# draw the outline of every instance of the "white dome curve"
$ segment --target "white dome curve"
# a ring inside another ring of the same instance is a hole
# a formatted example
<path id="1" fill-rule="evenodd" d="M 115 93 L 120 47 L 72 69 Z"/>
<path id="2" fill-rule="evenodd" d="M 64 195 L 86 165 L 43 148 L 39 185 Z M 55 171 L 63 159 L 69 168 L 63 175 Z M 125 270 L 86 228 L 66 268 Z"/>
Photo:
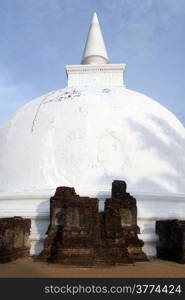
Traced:
<path id="1" fill-rule="evenodd" d="M 185 129 L 175 116 L 165 108 L 155 101 L 144 95 L 124 88 L 76 87 L 69 87 L 48 93 L 30 102 L 19 109 L 0 131 L 0 192 L 18 192 L 54 189 L 58 186 L 73 186 L 78 193 L 98 192 L 110 190 L 111 182 L 116 179 L 125 180 L 130 191 L 141 193 L 185 193 Z"/>

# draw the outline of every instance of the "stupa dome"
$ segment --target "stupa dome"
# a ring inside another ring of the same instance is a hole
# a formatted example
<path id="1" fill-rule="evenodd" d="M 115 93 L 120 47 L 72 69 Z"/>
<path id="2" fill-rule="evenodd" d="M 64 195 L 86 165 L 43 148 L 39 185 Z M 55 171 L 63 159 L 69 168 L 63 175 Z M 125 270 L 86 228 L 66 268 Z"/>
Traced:
<path id="1" fill-rule="evenodd" d="M 58 186 L 74 187 L 77 193 L 82 196 L 97 197 L 99 201 L 99 210 L 103 208 L 104 200 L 110 196 L 112 180 L 125 180 L 129 191 L 137 198 L 138 221 L 141 231 L 141 239 L 145 242 L 144 250 L 148 255 L 155 256 L 157 237 L 155 233 L 155 221 L 162 219 L 184 219 L 185 201 L 185 128 L 171 112 L 157 102 L 142 94 L 126 88 L 123 80 L 124 76 L 125 64 L 110 64 L 97 16 L 94 13 L 80 65 L 66 65 L 67 87 L 49 93 L 37 98 L 20 108 L 0 130 L 0 217 L 21 216 L 25 218 L 31 218 L 31 247 L 30 254 L 38 254 L 43 248 L 43 242 L 50 218 L 50 199 Z"/>
<path id="2" fill-rule="evenodd" d="M 95 194 L 103 191 L 110 190 L 111 183 L 114 179 L 127 180 L 129 191 L 140 193 L 164 193 L 168 192 L 185 193 L 185 151 L 185 130 L 183 126 L 174 115 L 161 105 L 147 96 L 123 87 L 82 87 L 76 86 L 53 91 L 40 97 L 23 106 L 5 125 L 0 131 L 0 191 L 4 192 L 43 191 L 50 189 L 54 189 L 58 186 L 74 186 L 77 191 L 82 194 Z"/>

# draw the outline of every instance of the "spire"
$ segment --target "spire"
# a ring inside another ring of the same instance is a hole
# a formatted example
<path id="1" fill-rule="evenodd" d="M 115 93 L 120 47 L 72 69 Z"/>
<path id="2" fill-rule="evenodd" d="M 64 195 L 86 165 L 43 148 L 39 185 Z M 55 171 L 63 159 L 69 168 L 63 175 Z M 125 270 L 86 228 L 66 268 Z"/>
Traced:
<path id="1" fill-rule="evenodd" d="M 88 35 L 82 59 L 81 64 L 105 64 L 109 63 L 109 62 L 104 42 L 99 22 L 96 13 L 94 13 L 93 16 Z"/>

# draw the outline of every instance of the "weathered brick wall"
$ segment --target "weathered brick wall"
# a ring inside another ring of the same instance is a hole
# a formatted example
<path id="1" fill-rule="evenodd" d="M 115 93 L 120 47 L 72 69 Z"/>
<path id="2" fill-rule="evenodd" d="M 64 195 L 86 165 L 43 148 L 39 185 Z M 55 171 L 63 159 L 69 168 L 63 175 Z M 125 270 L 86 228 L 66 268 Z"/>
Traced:
<path id="1" fill-rule="evenodd" d="M 64 187 L 58 187 L 55 194 L 50 201 L 50 224 L 47 232 L 48 236 L 45 241 L 44 245 L 44 249 L 38 258 L 44 260 L 51 262 L 57 262 L 65 264 L 90 265 L 124 263 L 144 260 L 148 259 L 142 250 L 143 242 L 136 237 L 138 232 L 137 221 L 137 213 L 136 200 L 126 192 L 126 182 L 114 181 L 112 187 L 112 198 L 106 200 L 104 213 L 98 213 L 98 199 L 86 197 L 81 197 L 75 193 L 74 188 Z"/>
<path id="2" fill-rule="evenodd" d="M 0 219 L 0 262 L 2 263 L 14 260 L 20 257 L 29 255 L 30 246 L 29 243 L 29 237 L 31 224 L 31 220 L 29 219 L 24 219 L 20 217 L 15 217 L 11 218 L 4 218 Z"/>

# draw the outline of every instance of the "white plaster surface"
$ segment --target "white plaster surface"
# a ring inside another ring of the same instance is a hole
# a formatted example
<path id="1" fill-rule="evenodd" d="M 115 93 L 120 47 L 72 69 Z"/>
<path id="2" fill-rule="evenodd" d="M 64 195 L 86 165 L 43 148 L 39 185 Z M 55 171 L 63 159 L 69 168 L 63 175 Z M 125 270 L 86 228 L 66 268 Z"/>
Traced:
<path id="1" fill-rule="evenodd" d="M 155 101 L 144 95 L 124 88 L 95 88 L 71 87 L 51 92 L 28 103 L 18 110 L 10 120 L 0 130 L 0 193 L 7 193 L 29 191 L 33 192 L 54 189 L 58 186 L 74 186 L 78 193 L 82 194 L 90 191 L 100 193 L 105 190 L 110 190 L 111 182 L 115 179 L 126 180 L 130 192 L 149 193 L 185 193 L 185 130 L 183 126 L 172 113 Z"/>
<path id="2" fill-rule="evenodd" d="M 68 87 L 74 86 L 79 87 L 77 86 L 90 87 L 102 87 L 106 86 L 111 87 L 123 87 L 124 85 L 123 80 L 124 76 L 125 64 L 108 64 L 94 65 L 90 64 L 92 65 L 67 65 L 66 68 L 68 80 Z"/>

